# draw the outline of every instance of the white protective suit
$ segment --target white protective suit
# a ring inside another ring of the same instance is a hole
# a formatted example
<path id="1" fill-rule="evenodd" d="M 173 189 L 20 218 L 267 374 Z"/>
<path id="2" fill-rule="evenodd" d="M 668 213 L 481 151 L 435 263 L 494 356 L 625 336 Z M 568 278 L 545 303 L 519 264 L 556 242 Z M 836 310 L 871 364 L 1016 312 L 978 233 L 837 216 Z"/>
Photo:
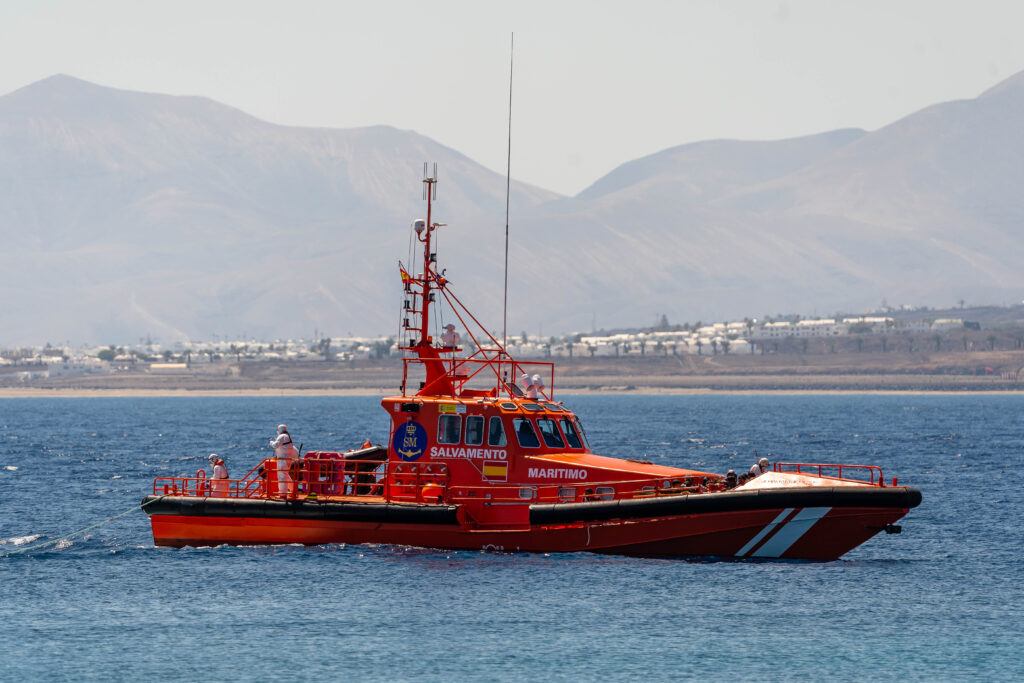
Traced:
<path id="1" fill-rule="evenodd" d="M 269 442 L 270 446 L 274 448 L 277 461 L 277 471 L 278 493 L 282 495 L 292 495 L 295 491 L 289 469 L 293 461 L 298 455 L 297 450 L 293 444 L 291 436 L 285 431 Z"/>
<path id="2" fill-rule="evenodd" d="M 227 495 L 229 487 L 228 481 L 229 475 L 223 460 L 217 460 L 213 468 L 211 478 L 211 495 L 216 496 L 223 497 Z"/>
<path id="3" fill-rule="evenodd" d="M 763 466 L 759 463 L 755 463 L 750 469 L 749 474 L 753 477 L 759 476 L 764 473 L 770 471 L 770 465 L 767 466 Z"/>

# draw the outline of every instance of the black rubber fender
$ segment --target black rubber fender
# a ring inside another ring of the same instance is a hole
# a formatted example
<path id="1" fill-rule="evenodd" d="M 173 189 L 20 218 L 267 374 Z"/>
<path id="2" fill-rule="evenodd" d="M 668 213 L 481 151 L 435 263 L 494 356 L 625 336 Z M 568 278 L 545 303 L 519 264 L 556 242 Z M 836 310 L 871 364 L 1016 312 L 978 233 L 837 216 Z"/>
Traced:
<path id="1" fill-rule="evenodd" d="M 202 517 L 260 518 L 419 524 L 458 524 L 456 516 L 457 506 L 407 503 L 353 502 L 295 500 L 251 499 L 209 497 L 150 495 L 142 501 L 148 515 L 176 515 Z"/>

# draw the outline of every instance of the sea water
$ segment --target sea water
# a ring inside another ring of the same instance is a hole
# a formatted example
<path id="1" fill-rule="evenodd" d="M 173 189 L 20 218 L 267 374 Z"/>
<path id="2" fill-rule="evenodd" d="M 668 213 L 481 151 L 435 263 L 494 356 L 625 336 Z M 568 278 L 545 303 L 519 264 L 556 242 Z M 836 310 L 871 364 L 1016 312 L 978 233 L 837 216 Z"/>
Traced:
<path id="1" fill-rule="evenodd" d="M 847 680 L 1022 679 L 1024 668 L 1021 483 L 1024 397 L 976 395 L 587 396 L 562 397 L 580 415 L 595 452 L 711 471 L 746 470 L 758 454 L 782 461 L 872 464 L 923 492 L 924 502 L 903 520 L 901 535 L 879 535 L 836 562 L 656 560 L 590 554 L 518 554 L 372 546 L 156 548 L 143 511 L 106 521 L 139 504 L 156 476 L 196 474 L 212 451 L 225 458 L 232 476 L 242 476 L 261 460 L 278 423 L 284 422 L 304 449 L 344 449 L 387 438 L 388 417 L 376 399 L 353 397 L 0 399 L 0 680 L 547 680 L 650 679 Z M 101 522 L 95 529 L 43 550 L 17 551 Z"/>

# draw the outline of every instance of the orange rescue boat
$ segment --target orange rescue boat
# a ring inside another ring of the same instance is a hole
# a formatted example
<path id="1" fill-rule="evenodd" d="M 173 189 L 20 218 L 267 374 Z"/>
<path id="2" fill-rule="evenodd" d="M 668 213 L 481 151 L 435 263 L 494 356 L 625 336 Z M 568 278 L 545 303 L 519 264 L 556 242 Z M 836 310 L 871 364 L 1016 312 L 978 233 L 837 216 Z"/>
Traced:
<path id="1" fill-rule="evenodd" d="M 554 400 L 554 364 L 516 361 L 458 300 L 437 264 L 431 237 L 443 224 L 431 222 L 436 177 L 424 178 L 428 218 L 413 222 L 414 235 L 423 248 L 422 263 L 414 275 L 402 267 L 404 372 L 401 394 L 381 399 L 392 421 L 387 445 L 370 445 L 348 452 L 315 451 L 288 463 L 268 458 L 241 479 L 219 480 L 214 490 L 206 477 L 156 477 L 152 494 L 143 500 L 157 545 L 378 543 L 441 548 L 549 552 L 585 551 L 645 556 L 700 556 L 834 560 L 882 531 L 897 532 L 896 522 L 922 501 L 918 489 L 885 483 L 878 466 L 775 463 L 773 470 L 730 489 L 721 475 L 593 454 L 579 418 L 562 402 Z M 428 326 L 439 293 L 472 339 L 464 350 L 450 333 L 435 342 Z M 288 467 L 287 476 L 277 476 L 279 467 Z"/>

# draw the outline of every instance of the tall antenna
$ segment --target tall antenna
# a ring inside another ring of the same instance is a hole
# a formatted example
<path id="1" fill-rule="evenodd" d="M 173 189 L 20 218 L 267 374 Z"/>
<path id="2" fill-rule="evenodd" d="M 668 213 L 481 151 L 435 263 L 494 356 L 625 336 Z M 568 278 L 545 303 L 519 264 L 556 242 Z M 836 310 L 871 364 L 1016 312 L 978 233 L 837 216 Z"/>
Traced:
<path id="1" fill-rule="evenodd" d="M 508 264 L 509 242 L 509 215 L 510 181 L 511 135 L 512 109 L 512 85 L 514 46 L 514 31 L 511 35 L 510 52 L 509 102 L 508 131 L 507 171 L 506 180 L 506 208 L 505 241 L 504 286 L 503 321 L 503 348 L 507 348 L 507 310 L 508 288 Z"/>

